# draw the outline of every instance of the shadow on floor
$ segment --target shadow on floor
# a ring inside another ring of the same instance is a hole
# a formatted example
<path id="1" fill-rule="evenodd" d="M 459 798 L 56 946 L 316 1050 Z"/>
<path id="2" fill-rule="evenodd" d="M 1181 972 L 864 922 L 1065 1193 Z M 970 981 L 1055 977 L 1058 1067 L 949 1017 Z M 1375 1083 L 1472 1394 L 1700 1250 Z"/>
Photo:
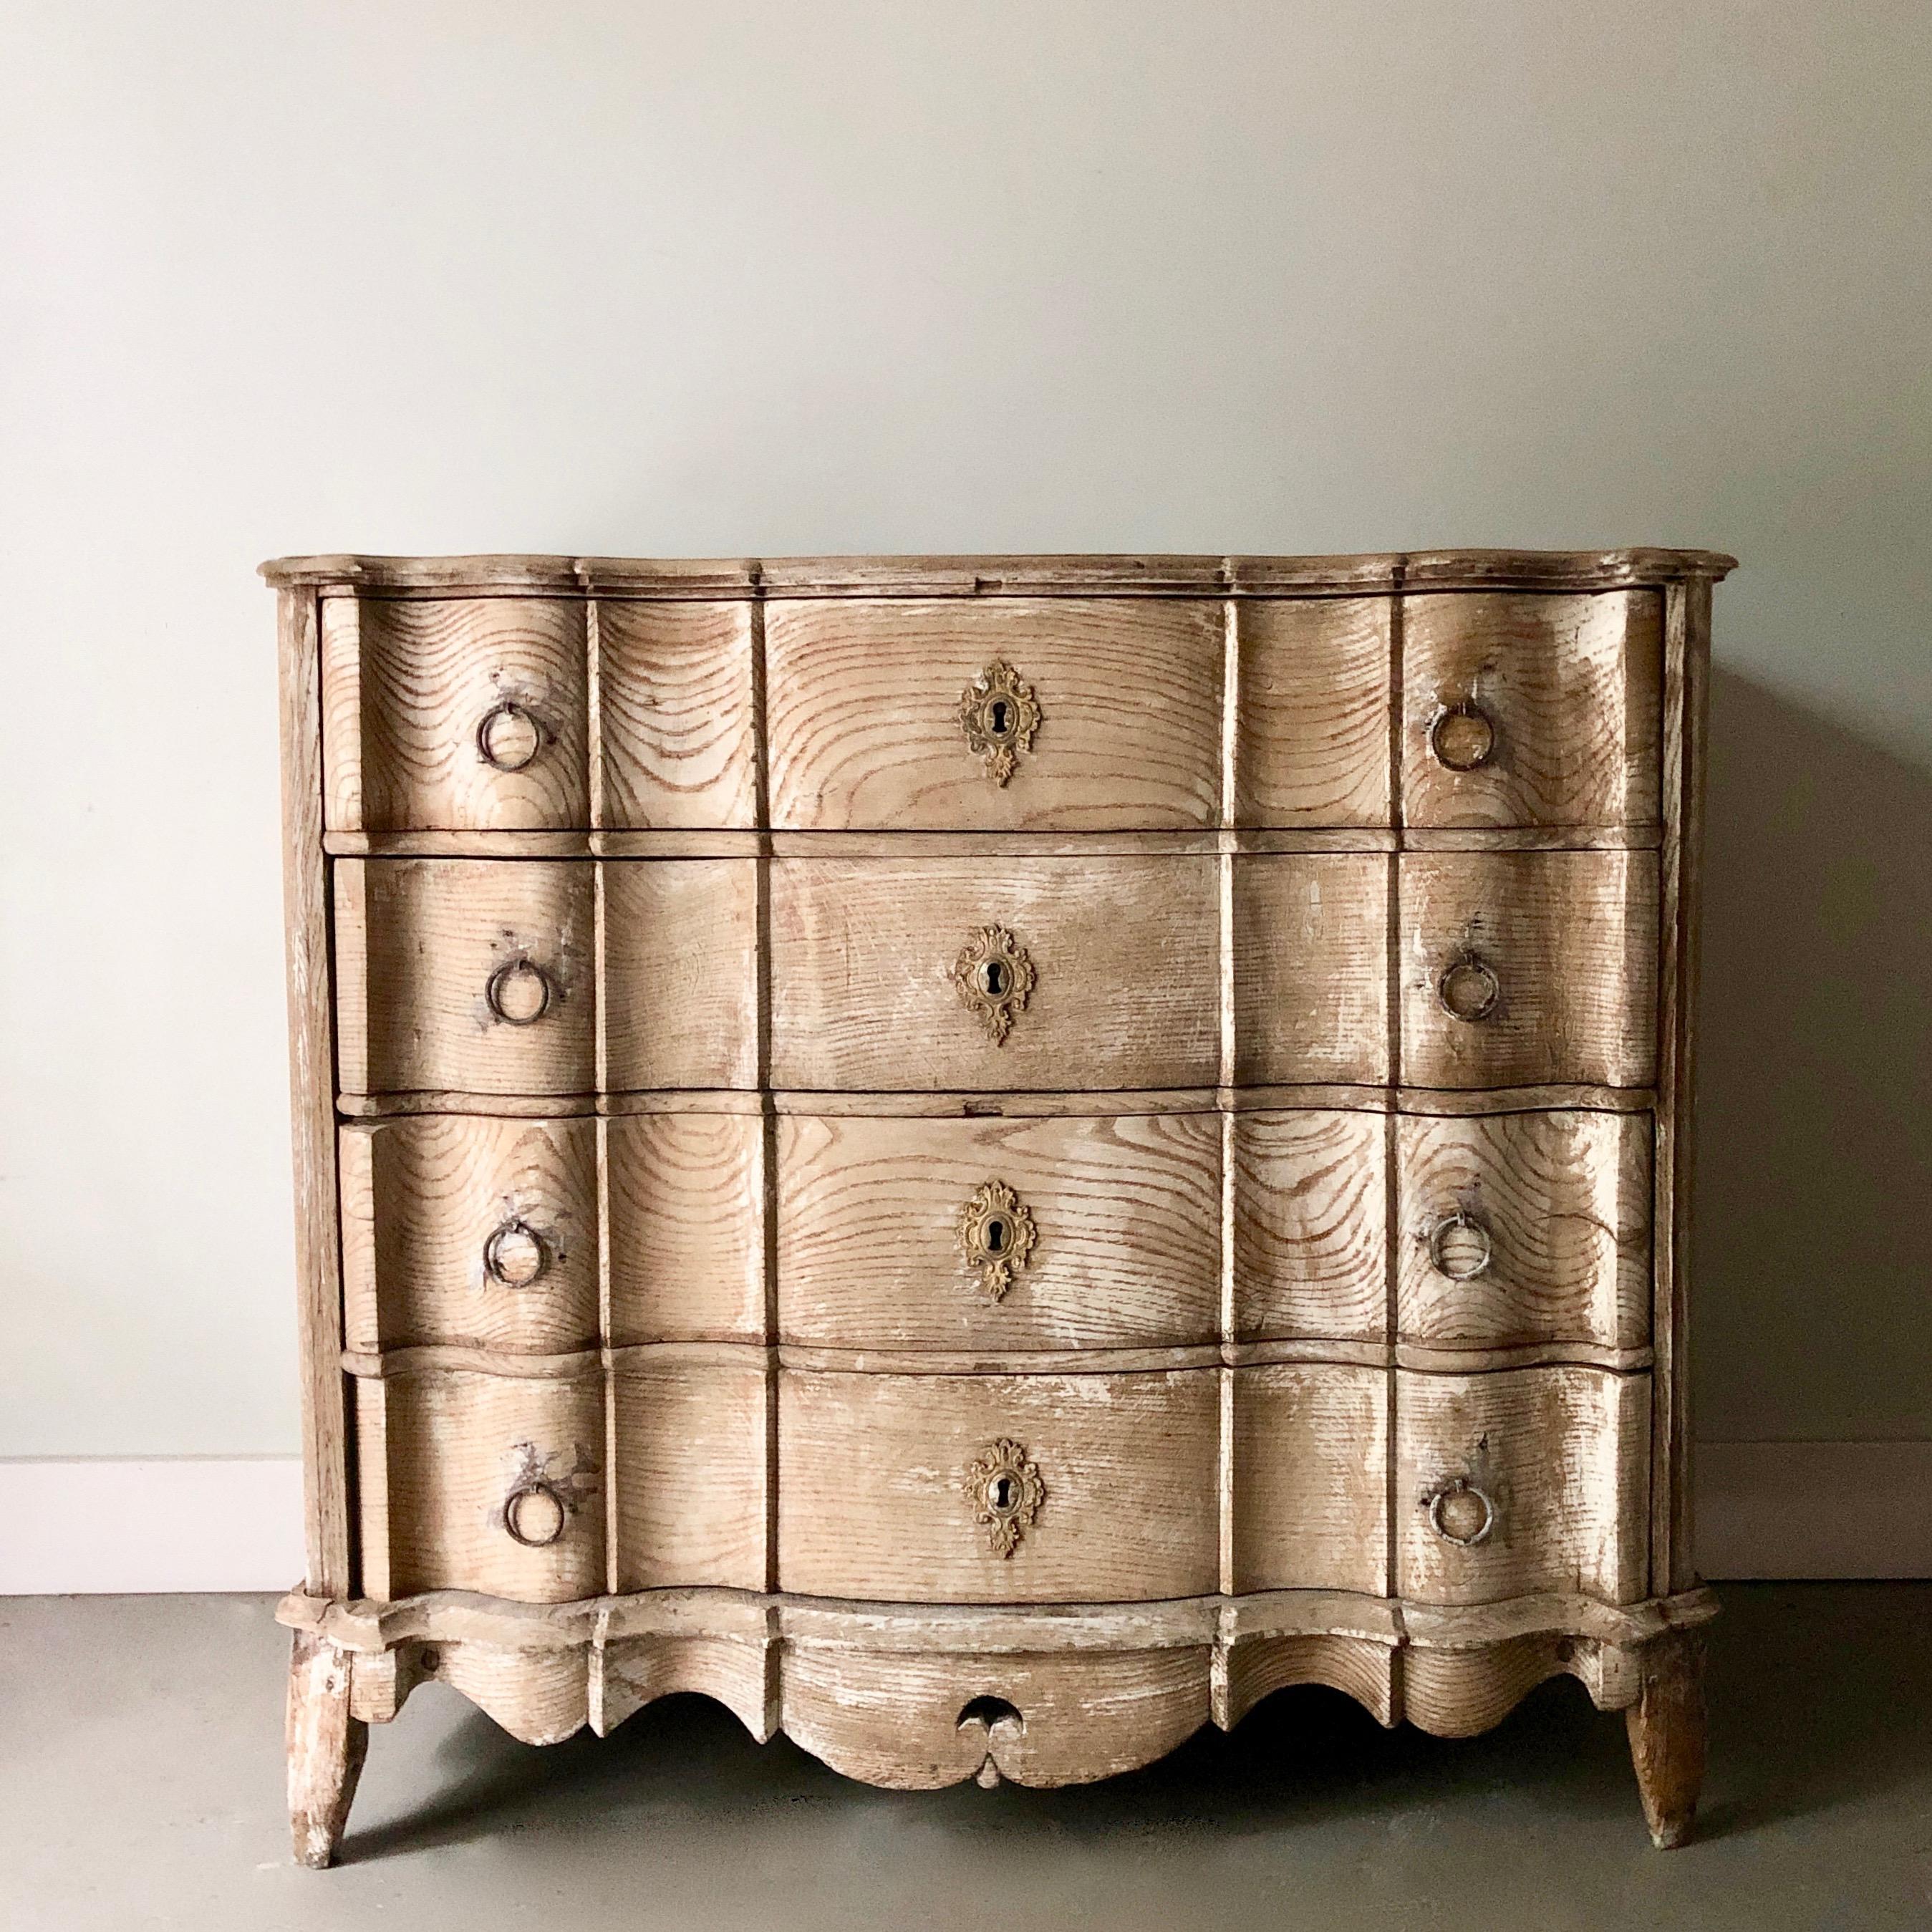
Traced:
<path id="1" fill-rule="evenodd" d="M 1528 1798 L 1544 1818 L 1642 1832 L 1621 1718 L 1594 1711 L 1580 1685 L 1564 1678 L 1541 1686 L 1499 1727 L 1474 1740 L 1438 1740 L 1404 1727 L 1388 1733 L 1342 1694 L 1314 1688 L 1276 1693 L 1228 1736 L 1208 1730 L 1146 1770 L 1096 1784 L 1047 1791 L 956 1786 L 938 1794 L 882 1792 L 842 1778 L 783 1738 L 759 1747 L 720 1706 L 687 1695 L 661 1700 L 602 1742 L 585 1734 L 548 1750 L 520 1745 L 475 1712 L 460 1718 L 437 1754 L 445 1786 L 400 1820 L 350 1832 L 342 1856 L 347 1864 L 523 1830 L 632 1833 L 698 1812 L 714 1818 L 807 1804 L 863 1818 L 918 1810 L 922 1825 L 968 1843 L 994 1834 L 1060 1842 L 1177 1834 L 1235 1840 L 1495 1797 Z M 1701 1833 L 1708 1840 L 1731 1838 L 1864 1796 L 1932 1780 L 1932 1666 L 1923 1637 L 1932 1591 L 1880 1586 L 1814 1585 L 1738 1588 L 1712 1635 L 1712 1770 Z"/>

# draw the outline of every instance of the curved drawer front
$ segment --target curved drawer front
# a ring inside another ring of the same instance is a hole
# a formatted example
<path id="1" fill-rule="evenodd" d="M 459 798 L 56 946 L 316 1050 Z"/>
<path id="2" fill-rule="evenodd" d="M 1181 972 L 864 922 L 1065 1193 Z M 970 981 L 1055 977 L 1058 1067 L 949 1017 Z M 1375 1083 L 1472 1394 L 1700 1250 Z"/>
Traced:
<path id="1" fill-rule="evenodd" d="M 1036 1352 L 1210 1345 L 1219 1338 L 1225 1133 L 1233 1151 L 1234 1316 L 1238 1336 L 1381 1340 L 1386 1330 L 1386 1269 L 1382 1237 L 1384 1120 L 1378 1114 L 1312 1111 L 1296 1113 L 989 1120 L 782 1116 L 778 1122 L 778 1302 L 781 1340 L 805 1346 L 968 1352 L 1018 1367 Z"/>
<path id="2" fill-rule="evenodd" d="M 1202 1594 L 1216 1588 L 1218 1374 L 1214 1370 L 1112 1375 L 910 1376 L 785 1370 L 779 1376 L 778 1582 L 799 1593 L 918 1602 L 1060 1602 L 1151 1600 Z"/>
<path id="3" fill-rule="evenodd" d="M 772 866 L 773 1082 L 792 1090 L 880 1091 L 1124 1090 L 1214 1085 L 1222 1069 L 1221 863 L 1210 856 L 1151 856 L 1078 859 L 777 860 Z M 1234 862 L 1234 992 L 1238 1078 L 1252 1082 L 1383 1081 L 1386 1076 L 1387 856 L 1372 854 L 1249 856 Z"/>
<path id="4" fill-rule="evenodd" d="M 613 1346 L 666 1341 L 760 1342 L 764 1336 L 760 1122 L 754 1115 L 704 1112 L 552 1120 L 439 1115 L 349 1124 L 339 1134 L 346 1346 L 357 1352 L 421 1346 L 462 1346 L 524 1354 L 564 1353 L 598 1345 L 600 1239 L 598 1169 L 600 1142 L 608 1163 L 602 1238 Z"/>
<path id="5" fill-rule="evenodd" d="M 1232 646 L 1239 663 L 1241 722 L 1235 744 L 1234 822 L 1256 826 L 1361 826 L 1390 824 L 1388 699 L 1390 607 L 1387 598 L 1285 600 L 998 597 L 972 599 L 771 599 L 766 608 L 772 824 L 781 829 L 1084 830 L 1206 827 L 1221 822 L 1226 667 Z"/>
<path id="6" fill-rule="evenodd" d="M 1221 1122 L 1210 1114 L 1116 1118 L 981 1120 L 784 1117 L 778 1122 L 778 1314 L 781 1340 L 800 1345 L 1016 1352 L 1212 1343 L 1218 1336 Z"/>
<path id="7" fill-rule="evenodd" d="M 1401 1119 L 1398 1124 L 1397 1315 L 1400 1340 L 1438 1348 L 1487 1348 L 1567 1341 L 1627 1351 L 1646 1347 L 1651 1335 L 1652 1116 L 1575 1111 L 1483 1117 Z"/>
<path id="8" fill-rule="evenodd" d="M 370 832 L 742 827 L 754 822 L 751 607 L 749 602 L 651 602 L 526 597 L 399 599 L 335 596 L 324 599 L 322 622 L 326 807 L 329 830 Z M 593 658 L 599 692 L 593 737 L 589 694 Z"/>
<path id="9" fill-rule="evenodd" d="M 469 1589 L 526 1602 L 562 1602 L 597 1594 L 604 1587 L 603 1379 L 593 1366 L 574 1370 L 568 1358 L 526 1377 L 436 1368 L 354 1380 L 363 1594 L 380 1600 L 436 1589 Z"/>
<path id="10" fill-rule="evenodd" d="M 1568 850 L 1504 854 L 1404 854 L 1400 862 L 1402 1081 L 1413 1087 L 1462 1089 L 1568 1082 L 1644 1088 L 1655 1079 L 1659 903 L 1658 854 L 1646 851 Z"/>
<path id="11" fill-rule="evenodd" d="M 1613 1603 L 1634 1603 L 1645 1596 L 1648 1580 L 1651 1378 L 1575 1366 L 1552 1366 L 1467 1376 L 1398 1372 L 1396 1393 L 1398 1594 L 1421 1603 L 1479 1604 L 1544 1592 L 1579 1592 Z"/>
<path id="12" fill-rule="evenodd" d="M 772 824 L 782 829 L 1090 829 L 1211 826 L 1219 815 L 1224 619 L 1219 602 L 998 598 L 971 600 L 773 600 L 766 611 Z"/>
<path id="13" fill-rule="evenodd" d="M 543 830 L 582 826 L 590 823 L 586 604 L 580 599 L 519 597 L 398 600 L 340 596 L 324 599 L 322 610 L 322 667 L 326 824 L 331 830 Z"/>
<path id="14" fill-rule="evenodd" d="M 1654 590 L 1631 590 L 1584 594 L 1460 592 L 1412 595 L 1404 599 L 1402 794 L 1406 823 L 1416 827 L 1654 826 L 1659 818 L 1659 741 L 1662 665 L 1662 598 Z"/>
<path id="15" fill-rule="evenodd" d="M 490 1095 L 566 1096 L 604 1090 L 748 1087 L 756 1083 L 757 861 L 750 859 L 628 861 L 379 859 L 335 862 L 338 1081 L 350 1095 L 436 1090 Z M 600 884 L 602 970 L 598 971 Z"/>

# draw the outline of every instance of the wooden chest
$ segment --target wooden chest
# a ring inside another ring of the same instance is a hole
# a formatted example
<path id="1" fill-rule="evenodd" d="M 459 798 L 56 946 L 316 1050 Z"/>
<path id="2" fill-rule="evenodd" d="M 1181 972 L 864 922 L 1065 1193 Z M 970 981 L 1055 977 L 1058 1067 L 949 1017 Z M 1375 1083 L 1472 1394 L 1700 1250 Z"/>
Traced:
<path id="1" fill-rule="evenodd" d="M 292 1040 L 308 1480 L 308 1578 L 291 1597 L 290 1795 L 299 1857 L 328 1862 L 367 1736 L 427 1677 L 448 1682 L 524 1739 L 604 1730 L 668 1691 L 700 1690 L 854 1776 L 894 1786 L 1090 1780 L 1141 1764 L 1285 1684 L 1319 1682 L 1444 1736 L 1484 1729 L 1555 1672 L 1627 1713 L 1646 1811 L 1660 1844 L 1688 1828 L 1702 1762 L 1698 1630 L 1714 1606 L 1694 1578 L 1687 1515 L 1684 1213 L 1699 782 L 1713 554 L 1646 550 L 1316 558 L 1006 558 L 703 563 L 536 558 L 302 558 L 266 567 L 280 593 Z"/>

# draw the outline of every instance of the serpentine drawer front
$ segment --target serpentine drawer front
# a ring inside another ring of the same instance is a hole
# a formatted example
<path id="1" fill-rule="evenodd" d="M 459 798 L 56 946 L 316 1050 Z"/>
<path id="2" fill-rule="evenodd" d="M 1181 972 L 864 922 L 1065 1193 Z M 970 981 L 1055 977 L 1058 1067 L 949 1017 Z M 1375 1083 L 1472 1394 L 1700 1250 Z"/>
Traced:
<path id="1" fill-rule="evenodd" d="M 1129 1769 L 1286 1684 L 1320 1682 L 1444 1736 L 1480 1730 L 1552 1673 L 1627 1715 L 1646 1815 L 1660 1844 L 1686 1834 L 1702 1770 L 1701 1624 L 1687 1518 L 1684 1157 L 1709 592 L 1729 559 L 1646 551 L 1321 558 L 981 558 L 675 564 L 544 558 L 299 558 L 265 567 L 280 594 L 309 1574 L 290 1598 L 290 1792 L 298 1857 L 327 1864 L 343 1830 L 366 1738 L 426 1677 L 449 1682 L 520 1738 L 551 1742 L 688 1688 L 878 1784 L 1067 1783 Z"/>

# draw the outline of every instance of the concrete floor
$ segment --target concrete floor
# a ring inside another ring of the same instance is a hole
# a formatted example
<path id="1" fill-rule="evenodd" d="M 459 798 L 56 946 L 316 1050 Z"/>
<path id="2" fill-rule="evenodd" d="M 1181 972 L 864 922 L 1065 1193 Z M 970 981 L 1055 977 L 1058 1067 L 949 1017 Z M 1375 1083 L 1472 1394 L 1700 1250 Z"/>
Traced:
<path id="1" fill-rule="evenodd" d="M 711 1929 L 962 1928 L 1402 1928 L 1402 1932 L 1683 1928 L 1706 1932 L 1932 1928 L 1932 1586 L 1730 1586 L 1712 1643 L 1713 1756 L 1700 1840 L 1678 1853 L 1653 1853 L 1642 1826 L 1619 1717 L 1598 1715 L 1568 1680 L 1544 1686 L 1487 1737 L 1456 1743 L 1380 1729 L 1340 1695 L 1310 1689 L 1280 1693 L 1227 1738 L 1210 1731 L 1142 1774 L 1066 1792 L 882 1792 L 844 1780 L 784 1741 L 758 1747 L 718 1706 L 682 1696 L 652 1706 L 606 1742 L 584 1736 L 544 1752 L 520 1745 L 440 1685 L 420 1690 L 395 1725 L 376 1730 L 341 1867 L 316 1875 L 291 1867 L 281 1805 L 280 1702 L 285 1642 L 261 1598 L 0 1599 L 0 1928 L 46 1932 L 181 1926 L 208 1932 L 307 1932 L 307 1928 Z"/>

